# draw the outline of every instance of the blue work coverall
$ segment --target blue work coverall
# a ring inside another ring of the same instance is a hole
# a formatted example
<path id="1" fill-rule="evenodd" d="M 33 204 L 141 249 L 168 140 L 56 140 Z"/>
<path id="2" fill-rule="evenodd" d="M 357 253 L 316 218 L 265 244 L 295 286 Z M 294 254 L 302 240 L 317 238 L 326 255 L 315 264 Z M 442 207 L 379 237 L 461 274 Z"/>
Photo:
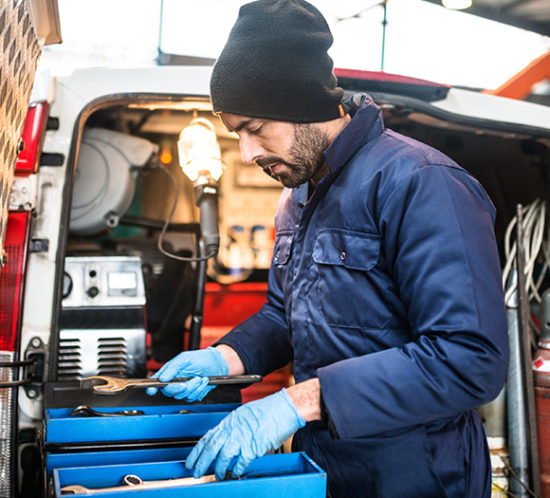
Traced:
<path id="1" fill-rule="evenodd" d="M 308 197 L 308 184 L 283 191 L 275 219 L 276 237 L 266 302 L 259 311 L 219 340 L 237 350 L 248 373 L 266 374 L 293 361 L 296 383 L 318 376 L 326 419 L 309 423 L 294 436 L 293 448 L 305 451 L 327 472 L 331 497 L 416 498 L 443 497 L 489 498 L 491 470 L 485 432 L 474 408 L 496 397 L 504 383 L 508 362 L 507 328 L 498 253 L 493 228 L 495 209 L 480 183 L 443 153 L 385 128 L 380 109 L 366 94 L 348 125 L 324 152 L 330 172 Z"/>

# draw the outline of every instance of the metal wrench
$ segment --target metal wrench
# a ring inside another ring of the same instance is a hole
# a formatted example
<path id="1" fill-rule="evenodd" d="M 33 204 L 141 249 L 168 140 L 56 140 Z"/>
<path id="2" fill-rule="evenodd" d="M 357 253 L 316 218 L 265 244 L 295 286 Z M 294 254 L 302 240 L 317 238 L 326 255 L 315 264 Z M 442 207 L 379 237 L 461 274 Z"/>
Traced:
<path id="1" fill-rule="evenodd" d="M 71 411 L 70 416 L 83 417 L 102 417 L 125 416 L 129 416 L 144 415 L 144 411 L 136 409 L 121 410 L 113 412 L 109 412 L 99 411 L 94 409 L 87 405 L 80 405 Z"/>
<path id="2" fill-rule="evenodd" d="M 98 376 L 92 376 L 84 378 L 80 381 L 80 387 L 84 389 L 93 389 L 94 392 L 100 394 L 116 394 L 125 391 L 130 388 L 162 387 L 172 383 L 185 382 L 193 377 L 176 378 L 168 382 L 162 382 L 155 378 L 135 379 L 113 377 L 100 375 Z M 259 382 L 263 379 L 260 375 L 230 375 L 226 376 L 213 376 L 209 377 L 209 385 L 249 384 Z"/>
<path id="3" fill-rule="evenodd" d="M 65 495 L 88 494 L 94 494 L 112 491 L 125 491 L 149 489 L 157 489 L 208 483 L 217 482 L 214 474 L 196 478 L 192 477 L 153 481 L 144 481 L 136 475 L 128 475 L 124 477 L 124 485 L 104 488 L 87 488 L 81 485 L 71 485 L 65 486 L 60 489 L 61 493 Z"/>

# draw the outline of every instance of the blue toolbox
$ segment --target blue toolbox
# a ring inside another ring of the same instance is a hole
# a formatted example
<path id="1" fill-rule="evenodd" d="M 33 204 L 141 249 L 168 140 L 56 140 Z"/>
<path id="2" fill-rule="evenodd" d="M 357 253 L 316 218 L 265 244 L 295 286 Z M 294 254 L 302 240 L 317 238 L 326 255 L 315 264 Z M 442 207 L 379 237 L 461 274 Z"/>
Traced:
<path id="1" fill-rule="evenodd" d="M 266 498 L 293 498 L 324 498 L 326 494 L 326 474 L 304 453 L 269 454 L 252 462 L 242 478 L 217 481 L 212 476 L 213 469 L 202 479 L 197 481 L 193 480 L 183 461 L 173 461 L 104 466 L 92 466 L 85 468 L 61 468 L 53 470 L 54 490 L 54 497 L 59 498 L 70 495 L 96 496 L 104 498 L 131 497 L 171 497 L 198 498 L 228 496 L 235 497 Z"/>
<path id="2" fill-rule="evenodd" d="M 240 391 L 223 387 L 216 389 L 200 403 L 186 403 L 159 395 L 147 396 L 143 390 L 126 392 L 115 396 L 98 396 L 81 389 L 73 383 L 54 383 L 46 386 L 44 407 L 45 413 L 42 435 L 44 462 L 44 480 L 50 496 L 89 495 L 84 489 L 100 497 L 182 496 L 199 497 L 222 496 L 226 493 L 236 496 L 273 497 L 281 495 L 320 498 L 326 497 L 326 474 L 304 453 L 279 453 L 265 456 L 254 461 L 242 479 L 202 483 L 193 482 L 193 486 L 178 484 L 177 480 L 188 479 L 191 473 L 184 467 L 184 461 L 194 445 L 203 434 L 216 425 L 231 411 L 240 406 Z M 170 481 L 167 487 L 158 488 L 158 484 Z M 77 486 L 71 490 L 62 490 L 68 486 Z M 143 482 L 138 488 L 133 481 Z M 208 473 L 213 474 L 212 467 Z"/>
<path id="3" fill-rule="evenodd" d="M 79 382 L 55 382 L 45 384 L 43 426 L 40 437 L 43 457 L 44 481 L 46 486 L 50 483 L 54 468 L 172 460 L 184 459 L 191 448 L 205 432 L 216 425 L 232 410 L 240 405 L 240 389 L 225 387 L 218 388 L 201 403 L 186 403 L 158 394 L 152 397 L 147 395 L 143 390 L 128 391 L 115 396 L 102 396 L 80 389 Z"/>
<path id="4" fill-rule="evenodd" d="M 210 429 L 219 423 L 230 411 L 240 404 L 219 404 L 189 405 L 178 405 L 126 407 L 103 407 L 99 408 L 82 405 L 100 415 L 92 416 L 71 416 L 77 409 L 67 409 L 63 408 L 46 410 L 44 440 L 46 473 L 49 478 L 53 469 L 58 467 L 99 464 L 112 464 L 120 462 L 146 462 L 184 458 L 198 439 Z M 112 416 L 105 416 L 121 412 L 138 414 Z"/>
<path id="5" fill-rule="evenodd" d="M 232 410 L 240 405 L 240 389 L 219 387 L 201 403 L 186 403 L 158 394 L 152 397 L 141 390 L 124 392 L 115 396 L 101 396 L 79 388 L 79 384 L 74 382 L 57 382 L 45 384 L 43 427 L 41 441 L 45 463 L 46 477 L 50 479 L 53 468 L 60 466 L 74 466 L 73 461 L 86 459 L 90 455 L 94 455 L 94 464 L 108 464 L 124 461 L 152 461 L 157 455 L 150 456 L 147 451 L 167 452 L 165 459 L 183 458 L 180 450 L 192 447 L 204 433 L 216 425 Z"/>

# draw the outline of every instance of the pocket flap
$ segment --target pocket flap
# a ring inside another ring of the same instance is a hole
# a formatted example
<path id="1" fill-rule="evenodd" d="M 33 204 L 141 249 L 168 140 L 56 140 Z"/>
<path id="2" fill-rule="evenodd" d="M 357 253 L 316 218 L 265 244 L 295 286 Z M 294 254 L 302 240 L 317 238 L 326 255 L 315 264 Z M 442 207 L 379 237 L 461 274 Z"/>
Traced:
<path id="1" fill-rule="evenodd" d="M 274 246 L 274 257 L 273 262 L 275 265 L 286 264 L 290 256 L 293 237 L 293 232 L 287 232 L 283 233 L 277 234 L 276 240 Z"/>
<path id="2" fill-rule="evenodd" d="M 347 268 L 366 271 L 372 269 L 376 264 L 378 260 L 380 249 L 380 236 L 373 234 L 332 229 L 320 231 L 315 242 L 313 253 L 313 258 L 315 262 L 320 264 L 337 265 L 343 266 Z"/>

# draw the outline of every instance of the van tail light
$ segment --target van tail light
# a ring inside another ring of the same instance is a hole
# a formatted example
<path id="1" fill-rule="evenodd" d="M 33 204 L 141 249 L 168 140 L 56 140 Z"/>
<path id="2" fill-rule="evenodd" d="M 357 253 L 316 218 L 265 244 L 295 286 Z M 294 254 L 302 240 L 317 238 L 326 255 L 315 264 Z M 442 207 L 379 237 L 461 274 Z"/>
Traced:
<path id="1" fill-rule="evenodd" d="M 5 255 L 5 264 L 0 270 L 0 351 L 17 351 L 21 323 L 23 300 L 24 278 L 27 256 L 27 251 L 30 228 L 30 211 L 9 211 L 4 245 Z"/>
<path id="2" fill-rule="evenodd" d="M 15 414 L 17 400 L 15 387 L 21 383 L 17 378 L 18 371 L 17 352 L 19 347 L 23 300 L 24 281 L 29 237 L 31 216 L 30 211 L 9 211 L 4 246 L 5 253 L 4 264 L 0 271 L 0 496 L 12 496 L 15 488 L 15 480 L 16 444 L 15 439 L 17 419 Z"/>
<path id="3" fill-rule="evenodd" d="M 357 92 L 372 92 L 391 93 L 420 99 L 429 102 L 445 99 L 451 87 L 448 85 L 441 84 L 426 80 L 383 72 L 336 68 L 335 67 L 334 72 L 338 79 L 338 84 L 345 89 Z"/>
<path id="4" fill-rule="evenodd" d="M 48 116 L 48 106 L 47 102 L 35 103 L 29 106 L 22 133 L 22 149 L 19 153 L 16 163 L 15 170 L 15 175 L 28 175 L 37 171 L 40 155 L 41 147 Z"/>

